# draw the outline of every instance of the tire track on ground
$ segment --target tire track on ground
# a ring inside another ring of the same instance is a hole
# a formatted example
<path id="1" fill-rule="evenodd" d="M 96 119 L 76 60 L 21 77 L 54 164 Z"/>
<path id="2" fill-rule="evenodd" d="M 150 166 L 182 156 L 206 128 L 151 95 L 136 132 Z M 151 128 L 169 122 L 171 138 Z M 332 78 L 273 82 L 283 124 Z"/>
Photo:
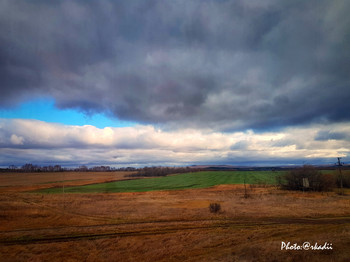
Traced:
<path id="1" fill-rule="evenodd" d="M 55 231 L 59 228 L 46 228 L 15 231 L 4 231 L 0 232 L 2 236 L 0 240 L 0 244 L 5 245 L 15 245 L 34 244 L 71 241 L 88 240 L 106 238 L 125 237 L 151 235 L 167 234 L 190 230 L 216 229 L 223 228 L 244 228 L 278 226 L 294 224 L 307 225 L 323 225 L 328 224 L 333 225 L 346 224 L 350 224 L 350 217 L 333 217 L 331 218 L 268 218 L 264 220 L 254 221 L 246 221 L 231 219 L 197 220 L 192 221 L 182 220 L 183 221 L 176 220 L 152 222 L 148 221 L 140 222 L 133 222 L 118 224 L 113 224 L 85 226 L 74 226 L 60 227 L 59 230 L 69 230 L 69 232 L 59 234 L 55 233 L 53 235 L 50 231 Z M 13 235 L 11 234 L 21 232 L 23 235 Z M 134 228 L 140 227 L 138 229 L 130 230 L 130 225 Z M 80 229 L 72 232 L 71 229 Z M 87 230 L 82 233 L 82 229 Z M 101 232 L 96 232 L 97 228 Z M 90 230 L 95 230 L 92 232 L 87 232 Z"/>

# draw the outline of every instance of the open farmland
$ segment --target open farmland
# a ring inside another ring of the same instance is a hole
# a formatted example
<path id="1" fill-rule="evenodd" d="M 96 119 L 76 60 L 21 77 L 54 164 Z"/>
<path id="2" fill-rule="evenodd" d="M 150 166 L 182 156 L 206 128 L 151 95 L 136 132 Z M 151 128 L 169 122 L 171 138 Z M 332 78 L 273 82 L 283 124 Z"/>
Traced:
<path id="1" fill-rule="evenodd" d="M 120 181 L 87 185 L 81 186 L 65 187 L 64 192 L 67 193 L 102 193 L 125 192 L 139 192 L 163 190 L 176 190 L 200 188 L 206 188 L 218 185 L 227 184 L 243 184 L 244 180 L 248 184 L 267 184 L 271 185 L 276 184 L 276 177 L 282 174 L 284 172 L 260 171 L 202 171 L 204 172 L 199 172 L 180 174 L 170 176 Z M 61 193 L 64 191 L 59 187 L 54 187 L 56 188 L 43 189 L 37 192 L 44 193 Z"/>
<path id="2" fill-rule="evenodd" d="M 128 179 L 128 173 L 108 173 L 72 173 L 42 174 L 0 174 L 0 205 L 0 261 L 7 261 L 297 261 L 347 261 L 350 256 L 350 195 L 340 196 L 333 192 L 326 193 L 282 191 L 276 187 L 269 173 L 207 172 L 115 182 L 110 181 Z M 70 188 L 83 188 L 87 185 L 97 184 L 129 183 L 138 181 L 148 185 L 149 181 L 159 181 L 162 191 L 104 193 L 69 193 Z M 281 251 L 281 241 L 301 244 L 306 241 L 313 243 L 332 243 L 333 250 L 305 251 Z M 60 193 L 65 185 L 65 194 L 28 193 L 32 190 L 59 187 Z M 208 207 L 210 203 L 220 203 L 222 210 L 218 213 L 210 213 Z M 247 183 L 255 183 L 247 186 L 249 197 L 244 199 L 244 175 Z M 188 186 L 201 181 L 202 188 L 192 188 Z M 188 176 L 188 181 L 180 187 L 180 181 L 185 182 L 184 176 Z M 25 175 L 31 177 L 30 181 L 24 179 Z M 19 183 L 18 177 L 24 178 Z M 171 181 L 175 184 L 171 189 Z M 211 187 L 205 188 L 205 184 Z"/>

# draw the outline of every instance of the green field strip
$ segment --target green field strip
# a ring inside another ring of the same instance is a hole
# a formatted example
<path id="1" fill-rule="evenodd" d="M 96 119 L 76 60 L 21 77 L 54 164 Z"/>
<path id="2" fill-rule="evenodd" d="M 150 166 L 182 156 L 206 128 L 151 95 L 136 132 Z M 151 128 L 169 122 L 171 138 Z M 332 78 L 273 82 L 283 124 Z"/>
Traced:
<path id="1" fill-rule="evenodd" d="M 170 176 L 118 181 L 103 183 L 80 186 L 64 187 L 64 193 L 104 193 L 127 192 L 139 192 L 163 190 L 177 190 L 201 188 L 206 188 L 223 184 L 243 184 L 245 179 L 246 184 L 257 184 L 262 183 L 271 185 L 276 184 L 276 177 L 284 172 L 279 171 L 205 171 L 201 172 L 179 174 Z M 44 189 L 33 191 L 36 193 L 63 193 L 63 187 L 56 187 L 54 188 Z"/>

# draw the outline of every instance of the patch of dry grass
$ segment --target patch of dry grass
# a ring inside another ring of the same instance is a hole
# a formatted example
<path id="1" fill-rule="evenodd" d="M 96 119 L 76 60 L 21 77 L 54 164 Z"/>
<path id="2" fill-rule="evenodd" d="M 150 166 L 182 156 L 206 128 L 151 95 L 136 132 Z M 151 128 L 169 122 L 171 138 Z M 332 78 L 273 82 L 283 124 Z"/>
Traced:
<path id="1" fill-rule="evenodd" d="M 101 183 L 111 181 L 123 180 L 128 179 L 135 179 L 128 176 L 135 172 L 129 172 L 119 171 L 117 172 L 55 172 L 33 173 L 0 173 L 0 192 L 21 192 L 39 189 L 55 187 L 70 186 L 77 186 L 90 184 Z"/>

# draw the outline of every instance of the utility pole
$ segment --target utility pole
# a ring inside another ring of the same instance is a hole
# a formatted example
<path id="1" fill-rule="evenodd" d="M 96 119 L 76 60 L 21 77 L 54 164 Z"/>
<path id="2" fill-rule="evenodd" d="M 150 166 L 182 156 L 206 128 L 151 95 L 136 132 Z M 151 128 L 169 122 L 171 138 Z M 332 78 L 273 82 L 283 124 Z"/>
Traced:
<path id="1" fill-rule="evenodd" d="M 343 181 L 341 168 L 343 165 L 344 164 L 340 162 L 341 158 L 341 157 L 336 158 L 338 159 L 338 162 L 336 164 L 338 167 L 339 172 L 340 184 L 340 189 L 341 187 L 340 194 L 342 195 L 344 194 L 343 189 Z"/>

